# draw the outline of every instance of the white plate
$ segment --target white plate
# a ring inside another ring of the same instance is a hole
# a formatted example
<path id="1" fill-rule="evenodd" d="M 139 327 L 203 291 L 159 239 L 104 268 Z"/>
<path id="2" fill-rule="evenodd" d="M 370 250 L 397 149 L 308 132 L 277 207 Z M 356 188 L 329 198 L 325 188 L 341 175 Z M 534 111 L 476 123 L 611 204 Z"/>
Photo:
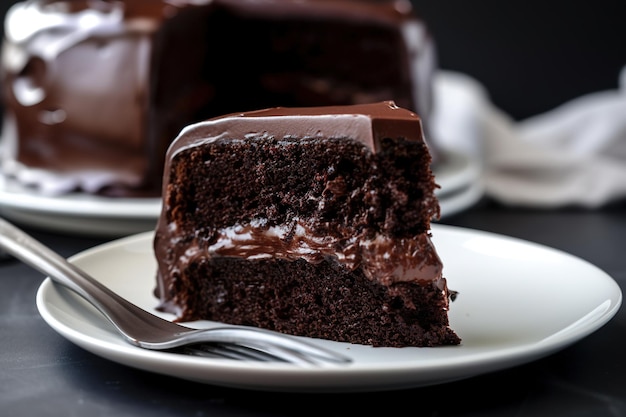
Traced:
<path id="1" fill-rule="evenodd" d="M 305 368 L 285 364 L 246 362 L 194 357 L 140 349 L 123 341 L 101 315 L 68 290 L 52 284 L 49 278 L 44 281 L 37 294 L 37 306 L 44 320 L 61 335 L 87 350 L 116 362 L 141 369 L 203 383 L 267 391 L 341 392 L 387 390 L 432 385 L 466 378 L 526 363 L 553 353 L 583 338 L 601 327 L 615 315 L 622 303 L 622 293 L 614 280 L 592 264 L 563 252 L 528 242 L 494 234 L 442 225 L 433 225 L 433 239 L 444 262 L 444 271 L 452 289 L 459 291 L 459 296 L 451 306 L 450 317 L 452 326 L 462 339 L 462 345 L 433 348 L 379 348 L 320 340 L 314 342 L 352 357 L 354 362 L 348 366 Z M 77 255 L 71 259 L 105 284 L 138 305 L 163 317 L 173 317 L 153 310 L 157 301 L 152 295 L 156 267 L 151 248 L 153 233 L 144 233 L 113 241 Z M 216 323 L 195 321 L 192 326 L 207 327 Z"/>
<path id="2" fill-rule="evenodd" d="M 160 214 L 161 202 L 160 198 L 110 198 L 80 193 L 72 193 L 61 196 L 48 196 L 36 193 L 24 187 L 12 180 L 0 175 L 0 213 L 7 218 L 26 225 L 39 228 L 67 233 L 104 236 L 123 236 L 153 230 Z"/>

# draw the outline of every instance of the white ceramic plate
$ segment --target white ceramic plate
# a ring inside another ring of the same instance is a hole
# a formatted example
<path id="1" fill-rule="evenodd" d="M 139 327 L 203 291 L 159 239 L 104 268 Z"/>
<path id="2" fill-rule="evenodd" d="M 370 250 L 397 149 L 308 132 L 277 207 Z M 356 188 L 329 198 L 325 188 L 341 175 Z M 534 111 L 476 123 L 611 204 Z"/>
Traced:
<path id="1" fill-rule="evenodd" d="M 583 260 L 547 247 L 499 235 L 442 225 L 433 225 L 433 238 L 445 265 L 444 270 L 451 288 L 460 292 L 450 311 L 451 325 L 463 340 L 460 346 L 429 348 L 379 348 L 320 340 L 314 342 L 350 356 L 355 361 L 348 366 L 305 368 L 284 364 L 248 362 L 194 357 L 140 349 L 124 342 L 101 315 L 72 293 L 46 279 L 37 293 L 37 306 L 44 320 L 61 335 L 87 350 L 116 362 L 141 369 L 203 383 L 267 391 L 342 392 L 386 390 L 432 385 L 474 376 L 526 363 L 553 353 L 594 332 L 613 317 L 621 305 L 622 295 L 617 283 L 603 271 Z M 140 306 L 166 318 L 173 317 L 153 310 L 157 302 L 152 293 L 155 281 L 155 263 L 151 248 L 153 233 L 144 233 L 114 241 L 81 253 L 71 259 L 106 285 Z M 216 323 L 195 321 L 191 326 L 208 327 Z"/>
<path id="2" fill-rule="evenodd" d="M 0 213 L 7 218 L 22 224 L 43 229 L 66 233 L 115 237 L 129 235 L 154 229 L 157 219 L 160 214 L 161 202 L 160 198 L 110 198 L 79 193 L 72 193 L 61 196 L 48 196 L 36 193 L 5 177 L 0 174 Z"/>

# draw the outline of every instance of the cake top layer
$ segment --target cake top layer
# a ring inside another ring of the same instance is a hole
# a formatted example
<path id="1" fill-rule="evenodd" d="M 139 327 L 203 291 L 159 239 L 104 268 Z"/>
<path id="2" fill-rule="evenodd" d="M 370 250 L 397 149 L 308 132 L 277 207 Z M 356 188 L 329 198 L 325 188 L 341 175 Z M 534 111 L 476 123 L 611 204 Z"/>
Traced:
<path id="1" fill-rule="evenodd" d="M 181 150 L 210 141 L 221 139 L 235 140 L 249 137 L 300 138 L 348 138 L 360 141 L 374 153 L 380 151 L 383 138 L 401 138 L 411 141 L 424 141 L 421 119 L 417 114 L 406 109 L 398 107 L 393 101 L 383 101 L 375 103 L 340 106 L 331 106 L 288 108 L 282 107 L 225 115 L 187 126 L 173 143 L 168 152 L 169 159 Z"/>

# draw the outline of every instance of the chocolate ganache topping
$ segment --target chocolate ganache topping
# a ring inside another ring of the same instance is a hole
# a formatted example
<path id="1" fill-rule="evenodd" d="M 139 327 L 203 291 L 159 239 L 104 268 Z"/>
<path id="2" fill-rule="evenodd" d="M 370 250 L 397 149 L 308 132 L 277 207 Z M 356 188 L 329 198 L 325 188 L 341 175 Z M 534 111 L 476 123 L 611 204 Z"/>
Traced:
<path id="1" fill-rule="evenodd" d="M 408 140 L 423 141 L 423 133 L 421 119 L 416 113 L 399 107 L 391 100 L 372 104 L 360 104 L 348 106 L 327 106 L 292 108 L 279 107 L 248 112 L 236 113 L 215 118 L 186 127 L 168 150 L 168 160 L 174 157 L 176 153 L 190 146 L 198 146 L 210 141 L 221 139 L 235 140 L 241 138 L 265 137 L 269 135 L 276 138 L 296 137 L 301 138 L 351 138 L 359 141 L 374 153 L 380 151 L 382 138 L 402 137 Z"/>

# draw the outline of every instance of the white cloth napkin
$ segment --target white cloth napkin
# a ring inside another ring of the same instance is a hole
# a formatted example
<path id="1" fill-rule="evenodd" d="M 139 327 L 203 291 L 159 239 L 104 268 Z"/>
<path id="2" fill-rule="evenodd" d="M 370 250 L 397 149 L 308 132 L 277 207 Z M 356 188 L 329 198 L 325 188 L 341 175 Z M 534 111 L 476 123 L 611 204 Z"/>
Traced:
<path id="1" fill-rule="evenodd" d="M 484 171 L 485 193 L 499 202 L 510 205 L 545 208 L 572 206 L 595 208 L 626 197 L 626 68 L 622 73 L 620 90 L 593 93 L 568 102 L 549 112 L 517 122 L 491 103 L 486 89 L 476 80 L 464 74 L 442 70 L 435 77 L 435 111 L 431 121 L 433 136 L 441 146 L 466 153 L 481 160 Z"/>

